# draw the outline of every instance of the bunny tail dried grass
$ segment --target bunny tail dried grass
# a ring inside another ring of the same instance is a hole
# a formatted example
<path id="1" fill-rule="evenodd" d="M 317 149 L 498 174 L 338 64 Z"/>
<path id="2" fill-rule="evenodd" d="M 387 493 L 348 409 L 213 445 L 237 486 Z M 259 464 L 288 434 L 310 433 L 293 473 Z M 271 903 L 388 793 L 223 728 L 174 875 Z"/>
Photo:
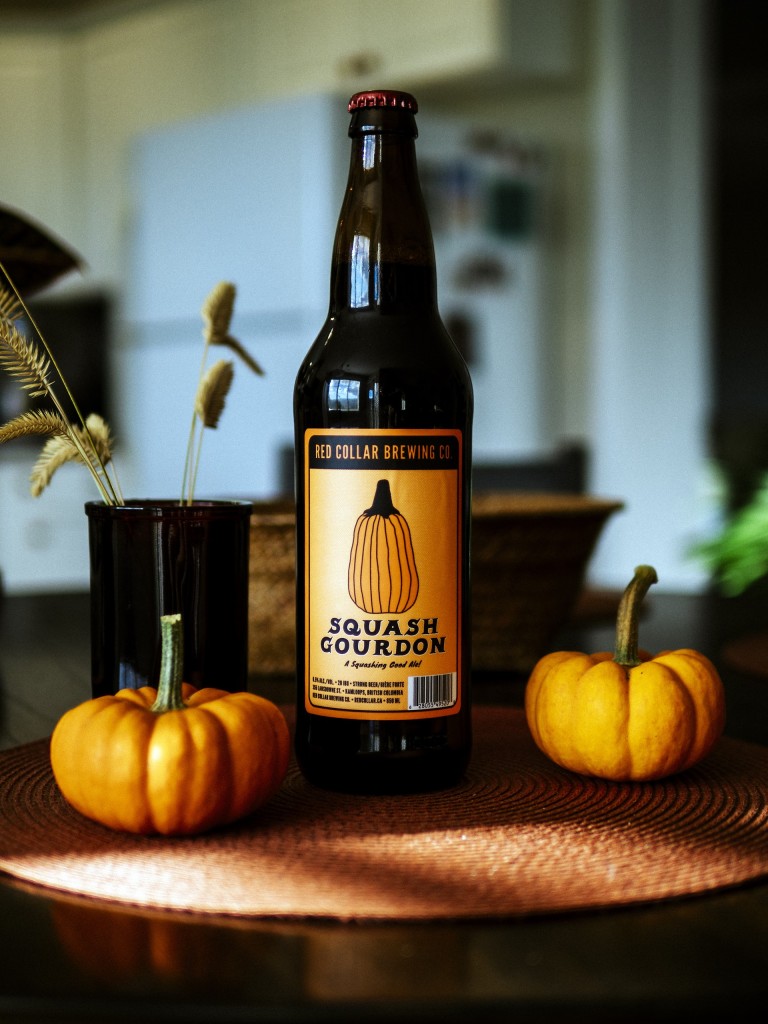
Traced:
<path id="1" fill-rule="evenodd" d="M 234 367 L 231 361 L 221 360 L 206 371 L 207 360 L 210 346 L 222 346 L 231 350 L 256 374 L 263 375 L 263 370 L 238 341 L 229 334 L 229 326 L 233 312 L 236 293 L 235 286 L 228 282 L 221 282 L 214 287 L 205 300 L 202 309 L 204 344 L 187 445 L 181 489 L 180 504 L 191 504 L 194 499 L 194 492 L 200 461 L 200 455 L 205 428 L 216 428 L 225 405 L 225 401 L 234 377 Z"/>
<path id="2" fill-rule="evenodd" d="M 204 337 L 207 344 L 227 347 L 232 351 L 256 374 L 263 375 L 264 371 L 237 339 L 233 338 L 228 332 L 234 308 L 236 293 L 235 286 L 228 282 L 219 282 L 208 296 L 203 306 L 202 313 L 204 324 Z"/>
<path id="3" fill-rule="evenodd" d="M 264 376 L 264 371 L 256 361 L 241 344 L 238 340 L 228 335 L 216 343 L 227 347 L 238 355 L 241 360 L 257 375 Z"/>
<path id="4" fill-rule="evenodd" d="M 57 414 L 49 411 L 37 410 L 32 410 L 21 414 L 4 424 L 0 429 L 0 444 L 20 437 L 39 436 L 59 437 L 67 434 L 67 423 Z"/>
<path id="5" fill-rule="evenodd" d="M 234 307 L 236 291 L 234 285 L 228 282 L 221 282 L 214 287 L 205 300 L 202 310 L 202 316 L 204 324 L 204 335 L 206 342 L 213 344 L 221 344 L 227 335 Z"/>
<path id="6" fill-rule="evenodd" d="M 39 350 L 35 343 L 27 339 L 14 325 L 3 320 L 0 324 L 0 366 L 12 377 L 19 381 L 20 385 L 34 397 L 39 397 L 50 393 L 51 385 L 51 362 L 48 356 Z"/>
<path id="7" fill-rule="evenodd" d="M 225 406 L 226 398 L 231 386 L 234 376 L 234 366 L 231 361 L 221 360 L 209 368 L 200 383 L 195 402 L 195 411 L 205 427 L 215 429 Z"/>

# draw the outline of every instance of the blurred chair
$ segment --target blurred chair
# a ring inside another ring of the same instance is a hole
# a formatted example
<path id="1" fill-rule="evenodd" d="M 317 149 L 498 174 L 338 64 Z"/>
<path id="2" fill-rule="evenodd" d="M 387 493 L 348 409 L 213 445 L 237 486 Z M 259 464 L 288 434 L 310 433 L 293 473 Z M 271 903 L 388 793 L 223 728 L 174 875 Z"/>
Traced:
<path id="1" fill-rule="evenodd" d="M 493 463 L 475 462 L 473 466 L 473 490 L 477 492 L 502 491 L 523 491 L 553 493 L 584 493 L 586 489 L 587 469 L 587 453 L 583 444 L 571 443 L 563 446 L 551 456 L 533 460 L 512 461 L 505 463 Z"/>

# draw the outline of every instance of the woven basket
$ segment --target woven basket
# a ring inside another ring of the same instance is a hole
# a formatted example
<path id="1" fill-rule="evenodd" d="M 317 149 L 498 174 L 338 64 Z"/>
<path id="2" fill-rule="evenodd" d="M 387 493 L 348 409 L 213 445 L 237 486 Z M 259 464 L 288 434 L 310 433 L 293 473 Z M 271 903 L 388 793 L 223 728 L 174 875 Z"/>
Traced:
<path id="1" fill-rule="evenodd" d="M 582 588 L 589 560 L 607 518 L 622 507 L 621 502 L 579 495 L 499 493 L 476 495 L 473 502 L 472 572 L 473 668 L 477 670 L 529 672 L 567 620 Z"/>
<path id="2" fill-rule="evenodd" d="M 580 593 L 590 556 L 607 518 L 623 506 L 620 502 L 575 495 L 507 493 L 477 494 L 473 502 L 473 532 L 472 553 L 473 667 L 480 671 L 528 672 L 567 619 Z M 251 522 L 249 617 L 249 671 L 255 675 L 292 675 L 295 670 L 295 514 L 292 502 L 256 502 Z"/>
<path id="3" fill-rule="evenodd" d="M 255 501 L 251 522 L 250 545 L 249 612 L 249 673 L 257 675 L 276 676 L 294 674 L 296 662 L 295 639 L 295 506 L 291 500 L 269 502 Z"/>

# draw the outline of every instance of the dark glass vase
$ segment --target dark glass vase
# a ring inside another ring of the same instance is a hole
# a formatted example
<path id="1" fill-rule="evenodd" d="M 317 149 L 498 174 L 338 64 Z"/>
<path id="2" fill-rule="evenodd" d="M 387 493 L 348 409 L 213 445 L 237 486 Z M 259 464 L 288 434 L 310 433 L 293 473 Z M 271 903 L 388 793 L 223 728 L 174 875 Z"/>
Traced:
<path id="1" fill-rule="evenodd" d="M 91 612 L 92 696 L 158 683 L 160 661 L 160 616 L 181 612 L 184 630 L 184 680 L 196 687 L 211 686 L 233 691 L 247 689 L 249 552 L 251 503 L 243 501 L 196 501 L 190 506 L 171 501 L 140 499 L 116 507 L 89 501 L 85 507 L 89 525 Z"/>

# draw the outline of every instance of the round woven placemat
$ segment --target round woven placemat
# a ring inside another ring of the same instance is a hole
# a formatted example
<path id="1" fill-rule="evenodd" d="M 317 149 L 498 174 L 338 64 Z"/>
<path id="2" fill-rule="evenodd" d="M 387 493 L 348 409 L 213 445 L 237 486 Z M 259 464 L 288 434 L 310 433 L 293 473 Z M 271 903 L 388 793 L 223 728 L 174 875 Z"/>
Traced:
<path id="1" fill-rule="evenodd" d="M 495 707 L 475 708 L 475 753 L 465 781 L 453 790 L 417 796 L 362 797 L 325 792 L 306 783 L 293 766 L 278 796 L 250 820 L 206 835 L 184 839 L 134 837 L 114 832 L 81 817 L 64 802 L 52 777 L 45 740 L 0 754 L 0 869 L 19 879 L 70 893 L 145 907 L 258 917 L 403 920 L 514 916 L 653 901 L 735 885 L 768 873 L 768 749 L 724 737 L 707 760 L 683 775 L 656 783 L 618 784 L 583 778 L 558 769 L 533 746 L 521 710 Z"/>

